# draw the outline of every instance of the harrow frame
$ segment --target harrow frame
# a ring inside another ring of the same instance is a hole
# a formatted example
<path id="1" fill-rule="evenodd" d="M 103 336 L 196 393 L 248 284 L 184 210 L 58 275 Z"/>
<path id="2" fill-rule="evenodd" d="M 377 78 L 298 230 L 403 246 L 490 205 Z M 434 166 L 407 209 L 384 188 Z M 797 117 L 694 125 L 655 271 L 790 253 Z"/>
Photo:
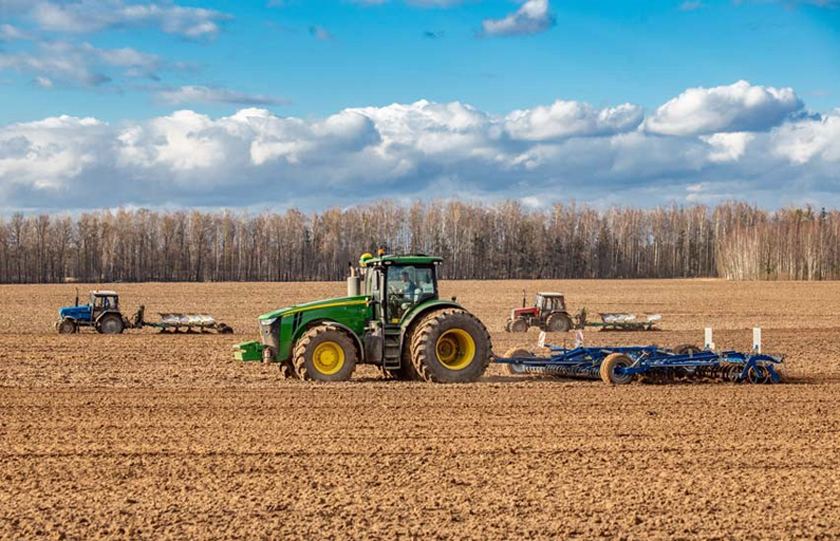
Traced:
<path id="1" fill-rule="evenodd" d="M 513 373 L 541 373 L 564 377 L 591 379 L 602 379 L 611 383 L 626 383 L 607 379 L 601 370 L 601 365 L 608 356 L 615 354 L 626 356 L 632 363 L 627 366 L 616 366 L 613 370 L 617 376 L 631 376 L 625 380 L 627 384 L 637 376 L 648 376 L 669 379 L 694 378 L 719 378 L 734 382 L 767 383 L 781 383 L 781 374 L 773 367 L 783 362 L 784 356 L 732 351 L 715 351 L 707 349 L 697 352 L 683 353 L 653 345 L 638 347 L 582 347 L 568 348 L 546 345 L 551 352 L 548 357 L 495 357 L 492 362 L 510 365 Z"/>

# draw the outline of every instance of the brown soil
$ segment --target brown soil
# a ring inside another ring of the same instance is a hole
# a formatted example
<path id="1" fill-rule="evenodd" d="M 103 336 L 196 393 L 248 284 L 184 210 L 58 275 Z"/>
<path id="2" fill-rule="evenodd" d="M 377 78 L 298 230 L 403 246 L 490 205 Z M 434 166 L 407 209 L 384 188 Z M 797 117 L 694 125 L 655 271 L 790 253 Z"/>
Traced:
<path id="1" fill-rule="evenodd" d="M 759 386 L 706 383 L 610 387 L 602 383 L 507 376 L 501 366 L 493 366 L 480 383 L 456 386 L 382 381 L 371 367 L 360 368 L 350 383 L 323 385 L 282 380 L 276 367 L 232 361 L 232 343 L 256 337 L 255 316 L 278 306 L 342 294 L 343 284 L 119 284 L 123 302 L 130 311 L 142 300 L 151 316 L 160 311 L 206 311 L 236 328 L 236 335 L 159 335 L 150 329 L 117 336 L 55 334 L 51 327 L 58 306 L 72 303 L 72 286 L 2 286 L 0 299 L 0 539 L 560 539 L 840 539 L 840 283 L 738 283 L 693 281 L 445 282 L 444 294 L 455 295 L 487 324 L 498 354 L 513 346 L 535 346 L 537 330 L 519 336 L 502 332 L 507 311 L 521 302 L 521 290 L 563 290 L 573 311 L 585 305 L 592 315 L 604 310 L 663 313 L 662 331 L 649 333 L 587 333 L 588 344 L 702 343 L 702 327 L 713 326 L 718 347 L 748 349 L 753 324 L 764 327 L 765 350 L 788 353 L 789 385 Z M 548 336 L 551 343 L 571 341 L 572 333 Z"/>

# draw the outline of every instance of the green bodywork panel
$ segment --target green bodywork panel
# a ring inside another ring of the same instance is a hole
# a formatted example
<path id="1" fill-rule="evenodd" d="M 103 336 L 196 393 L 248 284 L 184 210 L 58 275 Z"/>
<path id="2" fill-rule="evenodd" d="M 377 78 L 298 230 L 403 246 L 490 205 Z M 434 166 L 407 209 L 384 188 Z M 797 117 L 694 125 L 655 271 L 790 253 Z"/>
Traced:
<path id="1" fill-rule="evenodd" d="M 419 316 L 424 312 L 431 308 L 447 308 L 445 307 L 459 308 L 464 309 L 461 305 L 453 301 L 435 299 L 420 303 L 404 314 L 399 325 L 405 328 L 409 325 Z"/>
<path id="2" fill-rule="evenodd" d="M 263 347 L 270 346 L 276 347 L 275 361 L 281 362 L 290 359 L 293 345 L 310 324 L 325 321 L 334 322 L 349 329 L 356 336 L 361 337 L 367 323 L 373 316 L 373 309 L 369 302 L 369 296 L 360 296 L 336 298 L 296 305 L 258 316 Z M 256 357 L 256 352 L 240 354 L 244 357 Z M 260 351 L 260 360 L 263 352 Z"/>

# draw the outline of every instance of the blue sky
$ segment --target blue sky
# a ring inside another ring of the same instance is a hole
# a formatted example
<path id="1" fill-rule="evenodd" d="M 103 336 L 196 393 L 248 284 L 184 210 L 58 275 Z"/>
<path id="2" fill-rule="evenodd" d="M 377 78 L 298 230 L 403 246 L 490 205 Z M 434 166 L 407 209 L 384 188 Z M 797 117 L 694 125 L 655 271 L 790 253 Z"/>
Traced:
<path id="1" fill-rule="evenodd" d="M 145 190 L 116 190 L 105 205 L 168 206 L 223 206 L 231 187 L 241 190 L 243 206 L 345 205 L 381 195 L 407 199 L 458 195 L 481 199 L 517 198 L 532 203 L 569 194 L 597 205 L 711 202 L 735 196 L 770 206 L 826 201 L 837 205 L 840 188 L 831 173 L 838 144 L 834 118 L 840 99 L 840 1 L 702 0 L 605 1 L 513 0 L 274 0 L 270 2 L 86 0 L 0 0 L 0 194 L 7 199 L 3 209 L 78 208 L 86 203 L 69 192 L 98 189 L 110 173 L 145 183 Z M 172 185 L 207 182 L 204 167 L 212 167 L 212 185 L 198 198 Z M 317 182 L 331 196 L 315 199 L 288 187 L 299 182 Z M 619 126 L 594 120 L 630 103 L 629 120 Z M 674 114 L 681 108 L 694 118 L 726 117 L 688 128 Z M 667 111 L 659 109 L 692 89 L 716 89 L 721 92 L 692 94 Z M 517 111 L 530 111 L 528 131 L 512 120 Z M 320 152 L 345 152 L 331 164 L 313 156 Z M 285 195 L 265 200 L 265 188 L 280 184 Z M 466 120 L 450 104 L 466 105 L 478 114 Z M 372 156 L 386 157 L 366 171 L 363 165 Z M 217 158 L 240 165 L 219 171 Z M 360 181 L 368 195 L 353 196 Z M 636 153 L 649 157 L 649 163 L 629 158 Z M 201 156 L 194 164 L 178 154 Z M 771 156 L 780 163 L 762 171 Z M 245 160 L 233 159 L 234 152 L 250 154 Z M 431 142 L 443 130 L 450 138 Z M 663 155 L 683 157 L 668 164 Z"/>

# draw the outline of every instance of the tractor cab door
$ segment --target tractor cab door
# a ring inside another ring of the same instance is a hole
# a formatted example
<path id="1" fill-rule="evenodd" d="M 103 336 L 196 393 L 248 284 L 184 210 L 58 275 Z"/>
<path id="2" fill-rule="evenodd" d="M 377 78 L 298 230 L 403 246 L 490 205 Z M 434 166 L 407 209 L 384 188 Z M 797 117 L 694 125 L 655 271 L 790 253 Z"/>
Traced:
<path id="1" fill-rule="evenodd" d="M 438 298 L 436 278 L 433 266 L 409 265 L 392 265 L 387 267 L 386 280 L 387 301 L 384 307 L 386 311 L 386 325 L 398 325 L 405 314 L 418 304 L 425 301 Z"/>
<path id="2" fill-rule="evenodd" d="M 110 311 L 118 311 L 118 298 L 114 296 L 93 296 L 91 303 L 93 320 L 97 319 L 102 313 Z"/>

